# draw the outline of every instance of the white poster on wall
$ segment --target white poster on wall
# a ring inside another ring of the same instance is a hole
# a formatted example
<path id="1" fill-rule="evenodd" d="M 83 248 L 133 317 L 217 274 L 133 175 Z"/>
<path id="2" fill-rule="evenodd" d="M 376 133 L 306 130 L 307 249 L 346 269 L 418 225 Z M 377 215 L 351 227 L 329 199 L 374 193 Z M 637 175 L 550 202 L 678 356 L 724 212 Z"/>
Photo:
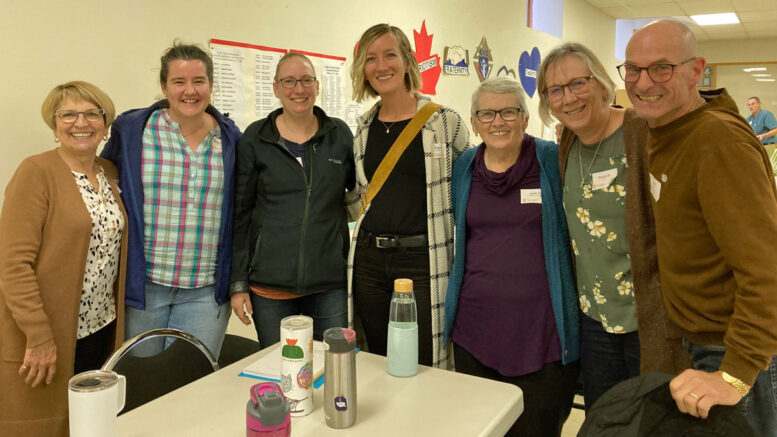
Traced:
<path id="1" fill-rule="evenodd" d="M 345 64 L 346 58 L 291 49 L 291 52 L 303 54 L 309 58 L 313 65 L 320 84 L 320 91 L 317 99 L 316 104 L 323 109 L 328 116 L 340 118 L 342 119 L 345 115 L 345 102 L 344 97 L 345 75 Z"/>
<path id="2" fill-rule="evenodd" d="M 287 51 L 283 49 L 215 39 L 211 39 L 210 43 L 214 66 L 214 80 L 213 105 L 223 113 L 228 113 L 242 131 L 253 121 L 263 118 L 281 105 L 273 91 L 274 76 L 278 62 Z M 305 55 L 311 60 L 320 84 L 320 92 L 315 103 L 331 117 L 346 118 L 346 113 L 344 95 L 346 58 L 297 50 L 291 50 Z"/>
<path id="3" fill-rule="evenodd" d="M 242 131 L 252 122 L 265 117 L 273 110 L 281 106 L 273 91 L 273 84 L 275 71 L 278 61 L 287 51 L 283 49 L 222 40 L 211 39 L 210 44 L 214 67 L 214 79 L 213 104 L 220 112 L 228 114 Z"/>

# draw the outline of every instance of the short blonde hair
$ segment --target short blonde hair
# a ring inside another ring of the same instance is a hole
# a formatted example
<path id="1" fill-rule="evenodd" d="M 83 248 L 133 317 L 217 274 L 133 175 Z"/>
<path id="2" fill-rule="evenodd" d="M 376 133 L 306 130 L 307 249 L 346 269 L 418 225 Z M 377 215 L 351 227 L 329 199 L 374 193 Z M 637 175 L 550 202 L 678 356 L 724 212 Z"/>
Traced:
<path id="1" fill-rule="evenodd" d="M 573 42 L 567 42 L 553 49 L 544 57 L 537 76 L 537 85 L 540 100 L 538 109 L 541 120 L 547 125 L 550 125 L 552 118 L 548 100 L 546 95 L 547 81 L 547 71 L 554 64 L 561 61 L 568 56 L 575 56 L 584 63 L 594 77 L 605 90 L 605 98 L 608 105 L 614 103 L 615 93 L 615 84 L 606 72 L 605 68 L 601 62 L 592 51 L 582 44 Z"/>
<path id="2" fill-rule="evenodd" d="M 45 123 L 53 130 L 56 128 L 55 113 L 62 102 L 68 98 L 76 100 L 84 100 L 93 103 L 99 108 L 105 111 L 104 118 L 105 128 L 109 127 L 114 120 L 116 114 L 114 105 L 112 101 L 106 93 L 96 86 L 90 83 L 82 81 L 72 81 L 57 86 L 53 88 L 44 100 L 41 109 L 41 115 Z"/>
<path id="3" fill-rule="evenodd" d="M 404 80 L 406 88 L 408 92 L 421 88 L 422 84 L 421 75 L 409 41 L 407 37 L 402 30 L 397 27 L 384 23 L 374 25 L 365 31 L 359 40 L 356 54 L 352 65 L 350 71 L 353 89 L 352 98 L 357 102 L 364 100 L 366 96 L 377 97 L 378 93 L 374 90 L 365 77 L 364 72 L 364 65 L 368 48 L 379 38 L 385 34 L 389 33 L 393 34 L 398 44 L 402 59 L 407 65 L 408 70 Z"/>

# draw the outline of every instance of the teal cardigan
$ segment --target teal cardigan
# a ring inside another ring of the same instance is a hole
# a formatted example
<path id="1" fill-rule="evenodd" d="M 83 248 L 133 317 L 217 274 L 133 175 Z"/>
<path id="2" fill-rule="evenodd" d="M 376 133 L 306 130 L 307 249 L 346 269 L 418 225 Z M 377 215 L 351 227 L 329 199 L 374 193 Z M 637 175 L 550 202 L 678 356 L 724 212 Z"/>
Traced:
<path id="1" fill-rule="evenodd" d="M 542 205 L 542 227 L 545 262 L 554 317 L 562 350 L 562 360 L 564 364 L 578 360 L 579 356 L 579 322 L 577 293 L 571 260 L 571 253 L 567 225 L 562 202 L 562 187 L 558 163 L 558 147 L 555 143 L 535 138 L 537 158 L 540 164 L 540 182 Z M 444 344 L 447 345 L 457 308 L 465 267 L 466 245 L 466 209 L 470 191 L 474 159 L 478 148 L 486 146 L 482 144 L 476 148 L 469 149 L 455 160 L 452 175 L 452 202 L 455 220 L 455 252 L 453 265 L 446 294 Z"/>

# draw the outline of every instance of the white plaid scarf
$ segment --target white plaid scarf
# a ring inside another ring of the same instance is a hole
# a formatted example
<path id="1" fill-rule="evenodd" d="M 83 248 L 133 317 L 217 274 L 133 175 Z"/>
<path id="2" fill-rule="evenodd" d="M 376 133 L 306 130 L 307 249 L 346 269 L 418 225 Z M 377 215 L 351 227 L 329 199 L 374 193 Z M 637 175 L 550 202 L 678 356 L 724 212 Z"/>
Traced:
<path id="1" fill-rule="evenodd" d="M 443 349 L 444 311 L 445 294 L 447 289 L 450 266 L 453 260 L 454 224 L 451 202 L 451 174 L 453 163 L 458 156 L 470 146 L 468 129 L 459 114 L 447 107 L 443 107 L 430 117 L 421 131 L 425 160 L 428 235 L 430 268 L 431 313 L 433 344 L 433 366 L 445 369 L 449 367 L 448 353 L 452 348 Z M 354 154 L 357 183 L 355 192 L 366 192 L 368 183 L 364 170 L 364 161 L 370 125 L 377 114 L 380 106 L 380 101 L 358 119 L 358 125 L 354 140 Z M 353 269 L 356 240 L 363 217 L 368 213 L 369 207 L 356 223 L 349 251 L 347 272 L 348 288 L 348 320 L 351 327 L 353 323 Z M 431 100 L 428 97 L 415 93 L 419 109 Z M 433 158 L 435 144 L 441 144 L 442 158 Z"/>

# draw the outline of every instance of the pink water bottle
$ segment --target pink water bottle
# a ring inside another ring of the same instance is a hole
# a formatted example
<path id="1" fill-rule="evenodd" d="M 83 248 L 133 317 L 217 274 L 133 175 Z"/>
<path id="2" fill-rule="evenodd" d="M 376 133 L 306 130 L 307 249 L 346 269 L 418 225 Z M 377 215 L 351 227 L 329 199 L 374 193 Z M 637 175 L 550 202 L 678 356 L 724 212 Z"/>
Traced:
<path id="1" fill-rule="evenodd" d="M 246 412 L 246 437 L 291 437 L 291 426 L 288 401 L 284 395 L 280 386 L 274 382 L 263 382 L 252 386 L 250 390 L 251 398 L 247 403 Z"/>

